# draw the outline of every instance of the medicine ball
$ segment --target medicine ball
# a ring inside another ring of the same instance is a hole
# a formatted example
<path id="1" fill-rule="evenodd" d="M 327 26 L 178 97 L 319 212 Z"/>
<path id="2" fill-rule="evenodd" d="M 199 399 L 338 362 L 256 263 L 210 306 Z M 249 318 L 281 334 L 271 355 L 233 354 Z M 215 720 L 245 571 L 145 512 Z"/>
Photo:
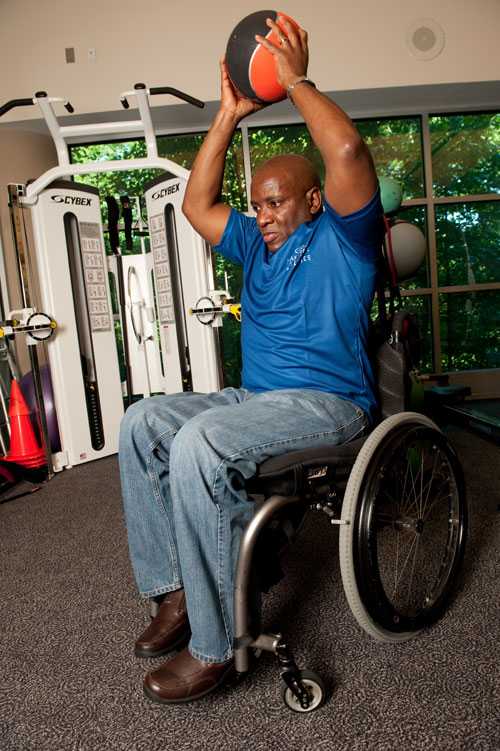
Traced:
<path id="1" fill-rule="evenodd" d="M 286 33 L 281 23 L 282 19 L 288 20 L 294 27 L 299 28 L 298 23 L 284 13 L 273 10 L 262 10 L 246 16 L 234 29 L 230 36 L 226 50 L 226 64 L 230 78 L 234 86 L 240 91 L 242 95 L 254 101 L 265 104 L 282 100 L 286 98 L 286 90 L 278 83 L 276 65 L 273 55 L 255 40 L 255 35 L 258 34 L 279 45 L 279 39 L 276 33 L 266 25 L 266 19 L 270 18 Z"/>

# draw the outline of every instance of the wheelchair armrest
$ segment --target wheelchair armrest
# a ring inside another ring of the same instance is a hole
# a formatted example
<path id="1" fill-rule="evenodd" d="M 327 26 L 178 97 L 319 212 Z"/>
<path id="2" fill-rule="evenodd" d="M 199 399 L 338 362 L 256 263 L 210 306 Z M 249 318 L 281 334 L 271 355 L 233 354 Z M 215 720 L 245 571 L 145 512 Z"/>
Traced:
<path id="1" fill-rule="evenodd" d="M 247 493 L 267 496 L 278 493 L 284 495 L 300 495 L 319 472 L 325 467 L 325 473 L 331 477 L 339 474 L 343 476 L 349 472 L 367 436 L 363 436 L 348 443 L 335 446 L 323 446 L 291 452 L 268 459 L 259 466 L 256 475 L 246 482 Z"/>

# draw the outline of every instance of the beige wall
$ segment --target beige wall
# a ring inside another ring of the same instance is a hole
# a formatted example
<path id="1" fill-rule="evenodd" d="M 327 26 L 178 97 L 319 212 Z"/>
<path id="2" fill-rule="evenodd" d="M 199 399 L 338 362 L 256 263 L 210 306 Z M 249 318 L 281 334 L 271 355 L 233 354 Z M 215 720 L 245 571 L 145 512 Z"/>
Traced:
<path id="1" fill-rule="evenodd" d="M 57 163 L 55 151 L 50 137 L 21 131 L 8 128 L 0 129 L 0 228 L 10 307 L 12 309 L 22 306 L 15 252 L 12 236 L 7 187 L 8 183 L 24 183 L 28 180 L 37 177 L 43 172 Z M 28 368 L 28 360 L 25 347 L 22 343 L 17 349 L 17 353 L 21 369 L 24 373 Z M 32 245 L 29 218 L 26 216 L 26 224 L 31 247 Z"/>
<path id="2" fill-rule="evenodd" d="M 225 3 L 177 0 L 20 0 L 12 2 L 0 0 L 0 60 L 1 66 L 0 103 L 12 98 L 31 96 L 36 90 L 48 90 L 50 95 L 69 97 L 79 113 L 118 109 L 117 95 L 140 80 L 149 86 L 173 85 L 207 101 L 218 98 L 217 60 L 224 48 L 231 29 L 244 15 L 259 9 L 258 3 L 241 0 Z M 293 16 L 309 31 L 311 51 L 310 74 L 322 89 L 333 91 L 442 83 L 498 80 L 500 67 L 500 0 L 383 0 L 303 1 L 289 0 L 279 7 Z M 446 42 L 443 52 L 433 60 L 424 61 L 413 58 L 406 45 L 406 31 L 419 18 L 432 18 L 444 28 Z M 40 116 L 34 107 L 9 113 L 7 119 L 15 120 Z M 76 47 L 76 64 L 65 64 L 64 47 Z M 87 55 L 89 48 L 96 48 L 96 61 L 90 64 Z"/>

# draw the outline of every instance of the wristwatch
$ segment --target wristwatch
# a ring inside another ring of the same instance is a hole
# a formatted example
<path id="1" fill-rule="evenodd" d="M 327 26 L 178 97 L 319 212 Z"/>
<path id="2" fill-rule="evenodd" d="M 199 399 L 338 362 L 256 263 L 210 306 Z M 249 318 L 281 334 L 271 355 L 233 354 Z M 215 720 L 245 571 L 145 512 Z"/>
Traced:
<path id="1" fill-rule="evenodd" d="M 293 104 L 292 90 L 298 85 L 304 83 L 316 89 L 315 83 L 306 76 L 301 76 L 292 83 L 288 85 L 287 90 L 287 96 Z"/>

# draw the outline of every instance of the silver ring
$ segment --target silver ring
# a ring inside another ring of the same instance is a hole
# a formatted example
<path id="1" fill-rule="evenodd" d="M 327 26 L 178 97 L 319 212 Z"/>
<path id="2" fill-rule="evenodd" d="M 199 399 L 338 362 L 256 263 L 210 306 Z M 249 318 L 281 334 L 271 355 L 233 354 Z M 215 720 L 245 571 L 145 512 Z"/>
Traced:
<path id="1" fill-rule="evenodd" d="M 280 38 L 280 44 L 283 45 L 287 44 L 288 42 L 287 38 L 283 35 L 281 35 Z"/>

